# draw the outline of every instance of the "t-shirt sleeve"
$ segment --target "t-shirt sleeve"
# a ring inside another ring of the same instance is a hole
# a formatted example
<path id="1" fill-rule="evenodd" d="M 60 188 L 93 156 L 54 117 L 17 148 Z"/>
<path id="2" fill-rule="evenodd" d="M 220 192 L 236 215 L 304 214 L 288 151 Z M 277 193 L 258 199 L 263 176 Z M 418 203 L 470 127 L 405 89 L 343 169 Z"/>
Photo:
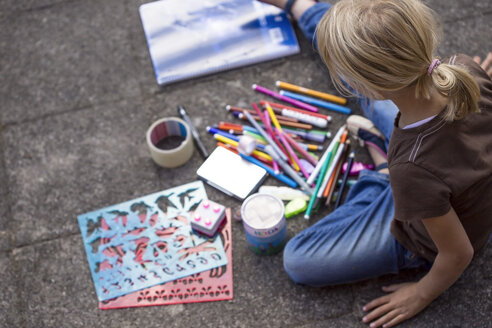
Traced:
<path id="1" fill-rule="evenodd" d="M 395 207 L 395 218 L 400 221 L 405 221 L 418 220 L 441 216 L 449 212 L 451 205 L 450 203 L 451 191 L 447 184 L 432 173 L 412 163 L 406 163 L 404 164 L 397 164 L 390 168 L 390 178 Z"/>

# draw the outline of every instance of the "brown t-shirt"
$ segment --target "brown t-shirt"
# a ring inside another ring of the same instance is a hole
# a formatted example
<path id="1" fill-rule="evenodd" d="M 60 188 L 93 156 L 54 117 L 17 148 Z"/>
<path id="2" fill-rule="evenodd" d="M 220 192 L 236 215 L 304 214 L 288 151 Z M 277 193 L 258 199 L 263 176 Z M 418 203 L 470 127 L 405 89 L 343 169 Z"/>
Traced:
<path id="1" fill-rule="evenodd" d="M 395 238 L 407 249 L 431 261 L 435 259 L 437 249 L 422 223 L 422 219 L 441 216 L 449 212 L 451 207 L 455 210 L 475 250 L 480 249 L 487 241 L 492 230 L 492 81 L 484 71 L 470 57 L 463 55 L 452 56 L 448 61 L 456 65 L 462 65 L 474 76 L 480 87 L 480 113 L 473 113 L 460 120 L 449 122 L 442 120 L 443 112 L 424 124 L 413 128 L 405 129 L 398 128 L 399 113 L 395 121 L 395 127 L 389 144 L 388 159 L 391 185 L 395 204 L 395 216 L 392 222 L 391 231 Z"/>

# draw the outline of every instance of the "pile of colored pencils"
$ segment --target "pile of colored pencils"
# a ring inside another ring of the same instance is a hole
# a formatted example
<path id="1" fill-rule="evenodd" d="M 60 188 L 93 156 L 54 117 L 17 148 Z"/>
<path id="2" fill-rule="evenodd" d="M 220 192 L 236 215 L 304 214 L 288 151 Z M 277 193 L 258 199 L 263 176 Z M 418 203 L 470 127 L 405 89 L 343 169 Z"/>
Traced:
<path id="1" fill-rule="evenodd" d="M 236 118 L 248 121 L 251 125 L 220 121 L 216 126 L 207 127 L 207 131 L 212 134 L 217 141 L 217 145 L 239 154 L 242 158 L 262 167 L 274 177 L 291 187 L 295 188 L 299 187 L 311 197 L 305 216 L 307 219 L 323 198 L 326 204 L 330 203 L 342 165 L 348 155 L 350 147 L 345 126 L 340 128 L 321 158 L 314 152 L 322 150 L 322 145 L 331 135 L 326 129 L 331 120 L 330 116 L 318 112 L 318 108 L 305 103 L 307 96 L 285 95 L 285 91 L 278 93 L 257 85 L 253 85 L 253 89 L 290 104 L 288 105 L 262 100 L 257 104 L 252 102 L 252 109 L 229 106 L 225 109 L 233 114 Z M 346 104 L 345 99 L 317 91 L 304 88 L 287 83 L 278 81 L 277 86 L 283 89 L 296 91 L 303 94 L 320 98 L 325 100 L 312 99 L 308 98 L 311 103 L 319 105 L 323 103 L 324 107 L 345 114 L 349 114 L 351 110 L 338 104 Z M 241 136 L 248 136 L 255 141 L 256 147 L 250 155 L 241 153 L 238 149 Z M 326 105 L 326 100 L 339 103 Z"/>

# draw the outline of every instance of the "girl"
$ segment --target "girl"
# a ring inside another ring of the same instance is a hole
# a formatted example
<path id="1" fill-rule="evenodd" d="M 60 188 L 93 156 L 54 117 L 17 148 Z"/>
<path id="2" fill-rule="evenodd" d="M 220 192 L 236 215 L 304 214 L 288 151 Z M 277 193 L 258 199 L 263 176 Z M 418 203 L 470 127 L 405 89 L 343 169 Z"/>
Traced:
<path id="1" fill-rule="evenodd" d="M 358 182 L 350 191 L 345 204 L 289 241 L 284 252 L 284 266 L 288 274 L 295 282 L 316 286 L 339 284 L 357 281 L 409 268 L 426 267 L 428 272 L 420 281 L 383 287 L 387 295 L 373 300 L 362 308 L 369 313 L 362 319 L 372 327 L 391 327 L 417 314 L 457 280 L 471 261 L 474 253 L 486 244 L 492 232 L 492 203 L 488 197 L 492 192 L 492 88 L 491 53 L 481 66 L 465 55 L 457 55 L 441 60 L 434 56 L 439 37 L 438 28 L 432 11 L 418 0 L 341 0 L 333 6 L 308 0 L 266 1 L 283 8 L 295 18 L 308 38 L 313 38 L 316 30 L 317 47 L 336 87 L 344 93 L 359 95 L 364 113 L 369 119 L 351 116 L 347 121 L 348 129 L 365 143 L 377 166 L 376 171 L 363 171 Z"/>

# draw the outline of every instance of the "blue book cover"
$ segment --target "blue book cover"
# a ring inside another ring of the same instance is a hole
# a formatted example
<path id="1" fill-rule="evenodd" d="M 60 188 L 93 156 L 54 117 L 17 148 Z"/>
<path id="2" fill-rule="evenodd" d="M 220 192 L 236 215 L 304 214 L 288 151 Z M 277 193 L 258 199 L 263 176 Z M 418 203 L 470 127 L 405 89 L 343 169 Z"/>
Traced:
<path id="1" fill-rule="evenodd" d="M 181 278 L 227 264 L 227 258 L 220 238 L 210 238 L 199 235 L 192 231 L 190 224 L 190 215 L 202 200 L 208 199 L 202 181 L 197 181 L 185 185 L 169 189 L 77 216 L 91 273 L 99 301 L 104 301 L 152 286 Z"/>
<path id="2" fill-rule="evenodd" d="M 253 0 L 162 0 L 141 5 L 139 9 L 141 18 L 158 84 L 162 85 L 177 81 L 205 75 L 295 54 L 300 52 L 299 44 L 292 26 L 285 13 L 276 7 Z"/>

